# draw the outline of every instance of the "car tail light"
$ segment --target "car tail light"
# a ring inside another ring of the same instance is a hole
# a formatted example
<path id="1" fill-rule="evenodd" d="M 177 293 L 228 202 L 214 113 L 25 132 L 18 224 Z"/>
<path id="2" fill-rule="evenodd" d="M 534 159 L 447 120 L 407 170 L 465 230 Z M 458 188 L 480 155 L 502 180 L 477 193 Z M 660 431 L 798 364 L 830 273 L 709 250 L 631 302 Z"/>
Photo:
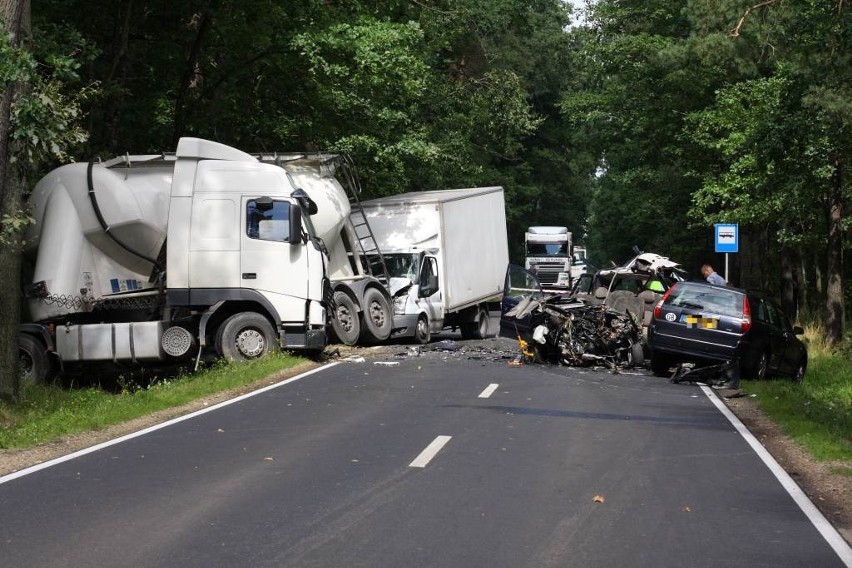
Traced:
<path id="1" fill-rule="evenodd" d="M 747 297 L 743 295 L 743 302 L 741 331 L 744 333 L 748 332 L 752 325 L 750 305 Z"/>
<path id="2" fill-rule="evenodd" d="M 655 306 L 653 314 L 655 319 L 660 317 L 662 307 L 665 302 L 675 287 L 673 286 L 666 291 L 659 302 Z"/>

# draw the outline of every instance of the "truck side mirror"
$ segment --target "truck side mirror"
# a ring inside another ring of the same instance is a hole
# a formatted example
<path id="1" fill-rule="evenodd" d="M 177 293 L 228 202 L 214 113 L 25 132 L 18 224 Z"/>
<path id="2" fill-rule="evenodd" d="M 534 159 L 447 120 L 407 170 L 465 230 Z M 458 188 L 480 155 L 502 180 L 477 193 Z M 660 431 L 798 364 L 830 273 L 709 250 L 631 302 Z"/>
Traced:
<path id="1" fill-rule="evenodd" d="M 308 215 L 313 215 L 318 212 L 318 208 L 316 202 L 310 198 L 310 197 L 302 188 L 297 188 L 292 194 L 293 197 L 298 200 L 299 204 L 307 211 Z"/>
<path id="2" fill-rule="evenodd" d="M 295 203 L 291 203 L 289 211 L 289 231 L 288 240 L 291 246 L 292 245 L 302 244 L 302 216 L 301 207 Z"/>

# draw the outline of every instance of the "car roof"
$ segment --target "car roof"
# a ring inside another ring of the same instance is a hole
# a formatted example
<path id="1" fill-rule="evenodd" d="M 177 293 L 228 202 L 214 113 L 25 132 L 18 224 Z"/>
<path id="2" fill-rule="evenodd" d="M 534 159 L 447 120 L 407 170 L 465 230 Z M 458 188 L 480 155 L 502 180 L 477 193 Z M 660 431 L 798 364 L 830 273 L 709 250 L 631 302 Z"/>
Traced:
<path id="1" fill-rule="evenodd" d="M 696 287 L 710 289 L 717 289 L 726 290 L 741 294 L 749 294 L 761 296 L 760 292 L 757 291 L 747 290 L 731 286 L 720 286 L 701 281 L 681 281 L 683 282 L 678 282 L 672 285 L 681 288 L 685 286 L 692 287 Z"/>

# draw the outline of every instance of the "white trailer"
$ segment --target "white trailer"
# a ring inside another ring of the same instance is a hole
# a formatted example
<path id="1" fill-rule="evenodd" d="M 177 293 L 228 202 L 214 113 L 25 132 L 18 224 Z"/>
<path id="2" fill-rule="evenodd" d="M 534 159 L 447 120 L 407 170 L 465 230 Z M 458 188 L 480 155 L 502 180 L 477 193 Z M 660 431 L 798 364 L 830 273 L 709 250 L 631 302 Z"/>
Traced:
<path id="1" fill-rule="evenodd" d="M 464 338 L 481 338 L 487 335 L 490 303 L 501 301 L 508 258 L 508 248 L 503 187 L 486 187 L 429 191 L 406 193 L 362 202 L 364 215 L 372 229 L 388 270 L 394 300 L 393 335 L 397 337 L 411 337 L 422 343 L 428 342 L 432 334 L 448 327 L 459 327 Z M 359 219 L 352 219 L 357 226 Z"/>
<path id="2" fill-rule="evenodd" d="M 106 162 L 69 164 L 52 171 L 37 184 L 29 200 L 34 222 L 27 232 L 25 253 L 33 264 L 33 277 L 26 290 L 31 321 L 22 324 L 21 347 L 31 380 L 44 380 L 61 364 L 93 362 L 141 363 L 199 356 L 207 346 L 232 360 L 260 357 L 276 346 L 294 349 L 321 349 L 326 343 L 327 306 L 330 293 L 325 250 L 309 218 L 316 204 L 283 168 L 260 162 L 256 157 L 222 144 L 194 138 L 181 138 L 174 154 L 121 156 Z M 318 198 L 323 208 L 331 209 L 329 203 Z"/>

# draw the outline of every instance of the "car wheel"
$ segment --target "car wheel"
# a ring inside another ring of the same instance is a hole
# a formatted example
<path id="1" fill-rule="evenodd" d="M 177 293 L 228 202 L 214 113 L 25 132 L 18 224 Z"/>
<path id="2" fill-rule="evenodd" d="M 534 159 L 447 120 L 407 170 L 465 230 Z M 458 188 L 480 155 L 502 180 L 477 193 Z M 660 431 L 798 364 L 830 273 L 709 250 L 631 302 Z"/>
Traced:
<path id="1" fill-rule="evenodd" d="M 660 377 L 670 377 L 671 360 L 668 356 L 658 353 L 653 353 L 651 359 L 651 368 L 654 375 Z"/>
<path id="2" fill-rule="evenodd" d="M 759 355 L 757 360 L 754 366 L 751 370 L 751 374 L 753 379 L 758 380 L 763 380 L 767 377 L 768 361 L 768 355 L 766 351 L 762 351 Z"/>
<path id="3" fill-rule="evenodd" d="M 425 315 L 421 315 L 418 319 L 416 325 L 414 338 L 417 343 L 423 345 L 428 344 L 431 338 L 431 334 L 428 319 Z"/>
<path id="4" fill-rule="evenodd" d="M 802 383 L 806 372 L 807 366 L 807 358 L 803 357 L 798 366 L 793 376 L 793 380 L 797 383 Z"/>
<path id="5" fill-rule="evenodd" d="M 628 367 L 642 367 L 645 363 L 645 359 L 643 346 L 641 342 L 637 342 L 631 344 L 629 356 Z"/>

